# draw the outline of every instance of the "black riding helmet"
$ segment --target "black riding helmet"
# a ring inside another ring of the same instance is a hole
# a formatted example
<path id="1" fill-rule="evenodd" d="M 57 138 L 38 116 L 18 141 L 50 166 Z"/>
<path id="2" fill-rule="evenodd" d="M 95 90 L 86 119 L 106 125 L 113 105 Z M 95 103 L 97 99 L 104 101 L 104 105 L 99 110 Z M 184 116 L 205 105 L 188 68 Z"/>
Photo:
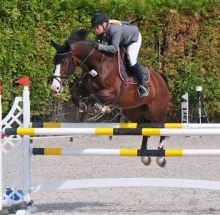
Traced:
<path id="1" fill-rule="evenodd" d="M 92 17 L 91 22 L 91 27 L 94 28 L 99 25 L 102 25 L 104 23 L 108 23 L 109 21 L 108 17 L 104 14 L 102 13 L 97 13 Z"/>

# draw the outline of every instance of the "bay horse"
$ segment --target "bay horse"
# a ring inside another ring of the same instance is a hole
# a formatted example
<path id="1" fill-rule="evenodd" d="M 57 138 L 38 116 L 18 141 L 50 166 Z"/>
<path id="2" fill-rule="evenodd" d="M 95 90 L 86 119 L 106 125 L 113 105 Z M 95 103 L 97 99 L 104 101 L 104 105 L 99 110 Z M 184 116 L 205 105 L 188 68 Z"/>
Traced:
<path id="1" fill-rule="evenodd" d="M 140 98 L 138 92 L 136 83 L 131 83 L 123 79 L 119 74 L 118 57 L 118 53 L 111 53 L 101 52 L 93 48 L 93 41 L 86 40 L 89 31 L 82 29 L 72 33 L 70 37 L 63 45 L 59 45 L 51 40 L 51 43 L 57 51 L 54 58 L 55 70 L 52 83 L 51 88 L 55 93 L 59 94 L 63 91 L 63 86 L 67 83 L 69 76 L 74 73 L 77 67 L 82 67 L 82 73 L 81 84 L 77 93 L 74 95 L 78 102 L 80 97 L 88 97 L 88 101 L 93 104 L 98 100 L 103 104 L 111 106 L 116 106 L 122 109 L 122 113 L 129 121 L 137 123 L 164 123 L 165 119 L 165 116 L 169 101 L 169 91 L 167 78 L 164 74 L 149 69 L 149 78 L 148 85 L 150 89 L 148 96 Z M 166 161 L 164 157 L 157 157 L 156 163 L 163 168 L 166 164 Z M 147 149 L 148 136 L 143 136 L 141 149 Z M 151 162 L 151 157 L 141 157 L 141 162 L 148 166 Z M 161 135 L 158 148 L 161 151 L 164 147 L 164 143 L 165 137 Z"/>

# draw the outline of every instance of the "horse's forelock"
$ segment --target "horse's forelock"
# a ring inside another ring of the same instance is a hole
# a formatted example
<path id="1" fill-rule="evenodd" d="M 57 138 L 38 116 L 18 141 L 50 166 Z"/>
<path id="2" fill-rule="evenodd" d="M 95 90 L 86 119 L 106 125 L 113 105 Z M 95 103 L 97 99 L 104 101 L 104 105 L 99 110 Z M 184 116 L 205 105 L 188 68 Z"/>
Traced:
<path id="1" fill-rule="evenodd" d="M 75 42 L 82 41 L 86 41 L 88 33 L 89 33 L 89 31 L 85 29 L 80 29 L 82 30 L 73 31 L 71 35 L 68 40 L 68 41 L 70 44 Z"/>

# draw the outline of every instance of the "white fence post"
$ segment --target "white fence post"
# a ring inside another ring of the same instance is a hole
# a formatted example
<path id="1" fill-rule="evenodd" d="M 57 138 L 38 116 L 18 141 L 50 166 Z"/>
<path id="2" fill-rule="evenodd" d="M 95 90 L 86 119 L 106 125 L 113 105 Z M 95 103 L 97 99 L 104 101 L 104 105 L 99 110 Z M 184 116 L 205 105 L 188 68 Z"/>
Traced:
<path id="1" fill-rule="evenodd" d="M 181 103 L 181 122 L 184 123 L 188 123 L 188 93 L 187 93 L 181 97 L 187 101 Z"/>
<path id="2" fill-rule="evenodd" d="M 30 136 L 28 135 L 24 135 L 23 138 L 23 146 L 24 166 L 23 165 L 24 169 L 24 190 L 23 189 L 24 197 L 24 202 L 25 200 L 28 204 L 31 201 L 29 188 L 30 186 L 30 156 L 29 152 L 30 144 Z M 30 94 L 29 90 L 27 86 L 25 86 L 23 92 L 23 127 L 29 127 L 30 123 L 30 101 L 29 94 Z"/>

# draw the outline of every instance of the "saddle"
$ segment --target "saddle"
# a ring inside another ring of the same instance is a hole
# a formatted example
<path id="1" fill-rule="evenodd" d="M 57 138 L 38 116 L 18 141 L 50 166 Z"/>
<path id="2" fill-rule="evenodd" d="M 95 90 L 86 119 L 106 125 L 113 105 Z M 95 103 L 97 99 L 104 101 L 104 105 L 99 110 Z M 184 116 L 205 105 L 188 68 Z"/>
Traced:
<path id="1" fill-rule="evenodd" d="M 136 81 L 132 72 L 129 65 L 129 57 L 127 53 L 124 49 L 121 48 L 118 52 L 118 64 L 119 68 L 118 69 L 119 75 L 121 79 L 123 82 L 127 82 L 129 84 L 136 84 Z M 144 76 L 145 81 L 146 83 L 148 82 L 150 77 L 149 72 L 149 70 L 147 68 L 140 64 L 140 61 L 139 63 L 142 69 Z"/>

